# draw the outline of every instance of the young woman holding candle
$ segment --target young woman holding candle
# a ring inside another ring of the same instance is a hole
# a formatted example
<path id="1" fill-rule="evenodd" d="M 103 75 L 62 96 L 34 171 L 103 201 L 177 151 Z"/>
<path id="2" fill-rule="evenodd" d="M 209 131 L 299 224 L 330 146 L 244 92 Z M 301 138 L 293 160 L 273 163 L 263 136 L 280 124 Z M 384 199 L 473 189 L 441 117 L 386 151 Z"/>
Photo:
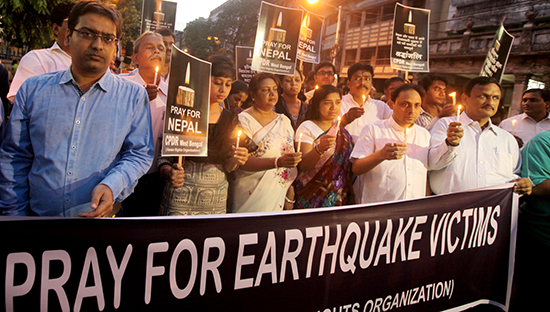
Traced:
<path id="1" fill-rule="evenodd" d="M 298 166 L 300 173 L 295 183 L 295 208 L 313 208 L 339 206 L 349 204 L 348 195 L 351 190 L 352 175 L 350 157 L 353 148 L 352 137 L 346 129 L 341 126 L 339 117 L 342 96 L 338 88 L 331 85 L 323 85 L 316 90 L 311 102 L 307 120 L 302 123 L 296 132 L 296 139 L 303 154 L 303 159 Z"/>
<path id="2" fill-rule="evenodd" d="M 283 209 L 287 192 L 297 175 L 296 167 L 301 160 L 301 153 L 294 152 L 293 140 L 294 132 L 290 120 L 284 115 L 275 113 L 273 109 L 278 99 L 278 80 L 275 75 L 266 73 L 259 73 L 252 78 L 249 85 L 249 97 L 252 101 L 253 105 L 238 115 L 239 121 L 243 132 L 242 136 L 251 138 L 253 143 L 257 148 L 235 174 L 235 181 L 231 184 L 232 194 L 232 204 L 233 212 L 246 212 L 275 211 Z"/>
<path id="3" fill-rule="evenodd" d="M 300 100 L 298 97 L 301 91 L 304 78 L 300 70 L 297 67 L 294 76 L 278 76 L 281 84 L 281 93 L 278 101 L 275 107 L 275 113 L 283 114 L 290 119 L 294 130 L 296 130 L 301 123 L 305 120 L 309 106 L 308 104 Z"/>
<path id="4" fill-rule="evenodd" d="M 219 105 L 229 94 L 235 73 L 233 62 L 227 56 L 219 55 L 213 55 L 206 59 L 212 63 L 212 69 L 210 93 L 209 123 L 208 134 L 208 157 L 186 157 L 182 167 L 178 162 L 178 158 L 160 158 L 159 163 L 159 170 L 163 178 L 168 181 L 166 186 L 161 204 L 160 214 L 173 216 L 178 215 L 217 214 L 225 213 L 227 209 L 228 185 L 228 175 L 246 163 L 248 156 L 248 150 L 243 147 L 235 147 L 238 130 L 238 120 L 235 112 L 223 108 Z M 241 137 L 240 142 L 242 146 L 243 141 Z"/>

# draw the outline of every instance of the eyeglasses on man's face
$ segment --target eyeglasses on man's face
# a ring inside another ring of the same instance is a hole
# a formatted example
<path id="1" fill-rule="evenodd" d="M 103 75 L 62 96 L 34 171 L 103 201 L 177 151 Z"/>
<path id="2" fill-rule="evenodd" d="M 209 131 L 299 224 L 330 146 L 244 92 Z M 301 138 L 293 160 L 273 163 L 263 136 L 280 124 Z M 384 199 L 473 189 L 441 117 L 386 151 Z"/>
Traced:
<path id="1" fill-rule="evenodd" d="M 317 75 L 320 76 L 333 76 L 334 74 L 334 72 L 332 71 L 321 71 L 317 72 Z"/>
<path id="2" fill-rule="evenodd" d="M 90 41 L 92 42 L 96 40 L 96 38 L 100 38 L 104 44 L 109 45 L 110 45 L 114 44 L 118 42 L 118 40 L 115 36 L 109 35 L 100 35 L 92 31 L 84 29 L 76 29 L 75 27 L 74 31 L 78 33 L 79 37 L 83 40 Z"/>

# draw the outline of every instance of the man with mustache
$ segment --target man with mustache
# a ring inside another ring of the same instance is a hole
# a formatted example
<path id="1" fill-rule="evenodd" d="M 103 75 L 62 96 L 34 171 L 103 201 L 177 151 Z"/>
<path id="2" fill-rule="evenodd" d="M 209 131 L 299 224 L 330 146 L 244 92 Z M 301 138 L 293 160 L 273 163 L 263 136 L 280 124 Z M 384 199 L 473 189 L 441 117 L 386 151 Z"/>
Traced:
<path id="1" fill-rule="evenodd" d="M 527 195 L 531 193 L 532 183 L 528 178 L 520 178 L 521 163 L 518 144 L 511 134 L 492 124 L 490 117 L 496 113 L 501 99 L 501 88 L 497 80 L 491 77 L 477 77 L 467 82 L 461 98 L 465 108 L 457 123 L 456 117 L 448 117 L 440 119 L 432 129 L 429 156 L 429 165 L 430 169 L 429 180 L 432 191 L 436 194 L 441 194 L 469 190 L 511 182 L 515 182 L 514 190 L 519 193 Z"/>
<path id="2" fill-rule="evenodd" d="M 369 96 L 372 86 L 374 74 L 374 69 L 370 64 L 356 63 L 348 68 L 348 85 L 350 92 L 342 98 L 340 116 L 342 116 L 342 123 L 351 135 L 354 142 L 357 142 L 363 128 L 367 125 L 376 121 L 388 119 L 392 116 L 392 111 L 387 104 L 381 101 L 373 99 Z"/>
<path id="3" fill-rule="evenodd" d="M 419 85 L 423 87 L 426 93 L 422 103 L 422 109 L 419 117 L 415 123 L 425 128 L 430 131 L 440 118 L 456 115 L 456 107 L 451 103 L 446 104 L 447 95 L 446 92 L 448 82 L 445 76 L 437 74 L 428 74 L 419 81 Z"/>
<path id="4" fill-rule="evenodd" d="M 121 201 L 131 193 L 138 179 L 150 168 L 154 153 L 149 102 L 144 88 L 111 73 L 108 66 L 115 55 L 118 41 L 122 34 L 122 17 L 116 9 L 96 1 L 81 1 L 75 3 L 68 20 L 68 32 L 65 42 L 70 48 L 72 55 L 71 67 L 67 70 L 31 77 L 25 81 L 16 95 L 15 104 L 0 152 L 0 215 L 15 215 L 106 217 L 112 212 L 114 200 Z"/>
<path id="5" fill-rule="evenodd" d="M 522 108 L 525 113 L 503 120 L 499 126 L 505 130 L 520 138 L 523 142 L 525 144 L 539 133 L 550 129 L 550 117 L 548 111 L 550 104 L 550 90 L 546 89 L 530 89 L 523 92 L 522 103 Z M 514 126 L 512 121 L 516 121 Z"/>
<path id="6" fill-rule="evenodd" d="M 168 85 L 161 77 L 160 69 L 163 68 L 166 51 L 162 36 L 154 32 L 148 31 L 139 36 L 134 43 L 134 47 L 133 60 L 138 68 L 127 74 L 121 74 L 120 76 L 138 84 L 146 89 L 149 97 L 152 122 L 155 151 L 154 161 L 147 174 L 140 178 L 133 194 L 123 201 L 122 206 L 122 214 L 125 216 L 154 216 L 158 215 L 158 211 L 165 183 L 158 173 L 157 160 L 159 156 L 162 143 L 163 128 L 164 124 L 163 118 L 166 107 L 166 101 Z M 155 75 L 157 68 L 159 72 Z"/>

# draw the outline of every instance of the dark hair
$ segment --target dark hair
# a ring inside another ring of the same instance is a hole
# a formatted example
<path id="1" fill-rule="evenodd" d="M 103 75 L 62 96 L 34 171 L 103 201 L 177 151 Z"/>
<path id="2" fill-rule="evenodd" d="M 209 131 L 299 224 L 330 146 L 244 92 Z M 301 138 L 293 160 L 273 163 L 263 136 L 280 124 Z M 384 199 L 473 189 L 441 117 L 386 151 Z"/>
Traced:
<path id="1" fill-rule="evenodd" d="M 477 77 L 470 80 L 464 85 L 463 90 L 463 94 L 468 95 L 466 96 L 470 97 L 472 89 L 477 85 L 481 85 L 483 86 L 491 84 L 496 84 L 502 92 L 502 89 L 497 79 L 496 79 L 492 77 L 485 77 L 479 76 L 481 77 Z"/>
<path id="2" fill-rule="evenodd" d="M 116 35 L 117 39 L 120 39 L 122 35 L 122 18 L 120 12 L 112 6 L 101 3 L 97 1 L 88 0 L 84 0 L 75 3 L 69 15 L 68 27 L 71 36 L 75 28 L 78 23 L 80 16 L 90 13 L 98 14 L 103 16 L 111 20 L 115 24 L 116 28 Z"/>
<path id="3" fill-rule="evenodd" d="M 317 120 L 320 116 L 319 111 L 319 107 L 322 100 L 326 98 L 329 94 L 336 93 L 342 98 L 342 94 L 338 88 L 332 85 L 323 85 L 319 87 L 319 88 L 315 90 L 314 94 L 310 101 L 310 105 L 309 109 L 307 113 L 306 120 Z"/>
<path id="4" fill-rule="evenodd" d="M 371 74 L 373 78 L 374 76 L 374 71 L 373 67 L 369 64 L 363 63 L 356 63 L 354 64 L 348 68 L 348 80 L 349 78 L 350 80 L 354 73 L 361 70 L 362 71 L 369 71 Z"/>
<path id="5" fill-rule="evenodd" d="M 235 70 L 234 63 L 228 56 L 219 54 L 215 54 L 208 57 L 205 61 L 212 63 L 211 73 L 212 77 L 221 77 L 235 79 L 235 74 L 236 76 Z"/>
<path id="6" fill-rule="evenodd" d="M 74 5 L 74 2 L 63 2 L 54 7 L 50 16 L 51 25 L 56 24 L 60 26 L 61 26 L 64 20 L 64 19 L 69 17 L 70 12 Z"/>
<path id="7" fill-rule="evenodd" d="M 253 76 L 249 84 L 249 98 L 253 99 L 252 95 L 258 91 L 260 82 L 266 79 L 272 79 L 276 84 L 278 88 L 280 86 L 279 81 L 275 75 L 270 73 L 261 72 Z"/>
<path id="8" fill-rule="evenodd" d="M 320 69 L 324 67 L 331 67 L 334 73 L 336 73 L 336 71 L 335 67 L 331 62 L 327 61 L 323 61 L 316 65 L 314 71 L 316 75 Z"/>
<path id="9" fill-rule="evenodd" d="M 162 36 L 171 36 L 175 41 L 175 39 L 174 35 L 170 29 L 166 28 L 161 28 L 163 29 L 158 29 L 154 31 Z"/>
<path id="10" fill-rule="evenodd" d="M 403 78 L 399 77 L 393 77 L 386 79 L 384 86 L 384 90 L 386 91 L 392 83 L 396 82 L 400 82 L 405 83 L 405 80 Z"/>
<path id="11" fill-rule="evenodd" d="M 248 86 L 244 81 L 240 80 L 234 80 L 232 84 L 231 90 L 229 94 L 229 95 L 236 94 L 240 93 L 241 92 L 248 94 Z"/>
<path id="12" fill-rule="evenodd" d="M 295 68 L 295 71 L 299 73 L 301 78 L 302 78 L 303 82 L 304 80 L 304 76 L 300 69 L 299 68 Z M 277 76 L 282 84 L 282 81 L 283 83 L 284 77 L 289 76 L 291 76 L 291 75 L 277 75 Z M 292 75 L 292 77 L 295 75 L 296 74 Z"/>
<path id="13" fill-rule="evenodd" d="M 528 93 L 539 93 L 544 102 L 550 101 L 550 90 L 546 89 L 534 88 L 533 89 L 529 89 L 523 92 L 522 96 L 523 96 Z"/>
<path id="14" fill-rule="evenodd" d="M 410 90 L 414 90 L 418 92 L 422 100 L 424 99 L 425 93 L 424 89 L 420 86 L 415 84 L 410 83 L 412 84 L 403 84 L 391 92 L 391 99 L 394 103 L 395 102 L 401 92 L 404 92 Z"/>
<path id="15" fill-rule="evenodd" d="M 425 91 L 427 91 L 434 81 L 439 81 L 443 82 L 447 87 L 448 83 L 447 79 L 445 76 L 438 74 L 429 74 L 425 76 L 418 82 L 419 85 L 423 87 Z"/>

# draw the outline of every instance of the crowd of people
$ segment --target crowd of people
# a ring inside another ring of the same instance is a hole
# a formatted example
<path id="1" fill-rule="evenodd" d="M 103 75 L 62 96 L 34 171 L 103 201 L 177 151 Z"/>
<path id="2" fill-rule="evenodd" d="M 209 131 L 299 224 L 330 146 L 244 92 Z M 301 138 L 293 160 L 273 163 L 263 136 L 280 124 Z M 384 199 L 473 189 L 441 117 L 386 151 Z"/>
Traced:
<path id="1" fill-rule="evenodd" d="M 346 85 L 335 85 L 335 66 L 325 60 L 305 76 L 298 68 L 294 75 L 278 76 L 268 73 L 257 73 L 248 84 L 235 80 L 235 67 L 230 57 L 212 54 L 207 60 L 212 64 L 211 74 L 207 157 L 162 157 L 160 152 L 169 78 L 169 56 L 174 38 L 170 32 L 145 32 L 135 41 L 132 59 L 137 68 L 126 74 L 113 74 L 111 67 L 122 32 L 122 19 L 118 11 L 97 1 L 83 1 L 59 5 L 52 14 L 52 24 L 57 40 L 51 48 L 31 51 L 22 58 L 3 104 L 14 102 L 13 112 L 3 112 L 0 157 L 0 215 L 108 217 L 113 214 L 113 202 L 122 202 L 119 216 L 164 216 L 256 212 L 327 207 L 401 200 L 475 189 L 512 182 L 515 191 L 526 198 L 522 205 L 520 227 L 525 226 L 525 240 L 537 246 L 545 260 L 550 253 L 550 120 L 549 115 L 550 91 L 543 89 L 526 90 L 523 95 L 523 114 L 511 117 L 496 125 L 490 120 L 498 111 L 503 89 L 495 78 L 477 77 L 466 82 L 461 97 L 462 111 L 447 101 L 447 80 L 443 75 L 428 74 L 415 84 L 398 77 L 388 79 L 383 89 L 386 102 L 372 98 L 374 70 L 370 64 L 356 63 L 348 68 Z M 306 88 L 305 77 L 310 77 L 317 87 Z M 159 76 L 154 69 L 160 66 L 162 70 Z M 238 130 L 243 133 L 236 144 Z"/>

